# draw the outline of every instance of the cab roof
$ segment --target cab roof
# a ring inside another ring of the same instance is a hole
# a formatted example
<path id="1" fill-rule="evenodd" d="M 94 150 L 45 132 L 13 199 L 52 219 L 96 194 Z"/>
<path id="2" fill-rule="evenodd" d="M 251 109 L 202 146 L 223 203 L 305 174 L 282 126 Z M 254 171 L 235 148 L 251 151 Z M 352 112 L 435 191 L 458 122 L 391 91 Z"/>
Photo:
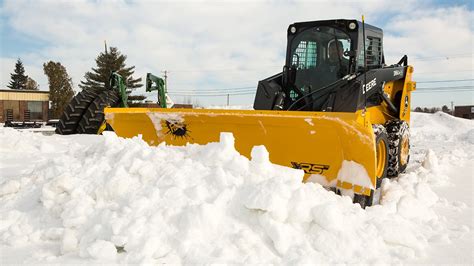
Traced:
<path id="1" fill-rule="evenodd" d="M 334 19 L 330 20 L 320 20 L 316 21 L 298 22 L 289 25 L 288 30 L 288 32 L 293 25 L 297 28 L 305 27 L 304 28 L 310 27 L 321 26 L 337 26 L 343 28 L 348 28 L 348 25 L 352 22 L 356 23 L 357 27 L 353 31 L 358 30 L 362 28 L 362 22 L 354 19 L 351 20 L 347 19 Z M 383 30 L 380 28 L 373 26 L 369 24 L 365 23 L 365 30 L 367 31 L 371 31 L 379 34 L 383 34 Z"/>

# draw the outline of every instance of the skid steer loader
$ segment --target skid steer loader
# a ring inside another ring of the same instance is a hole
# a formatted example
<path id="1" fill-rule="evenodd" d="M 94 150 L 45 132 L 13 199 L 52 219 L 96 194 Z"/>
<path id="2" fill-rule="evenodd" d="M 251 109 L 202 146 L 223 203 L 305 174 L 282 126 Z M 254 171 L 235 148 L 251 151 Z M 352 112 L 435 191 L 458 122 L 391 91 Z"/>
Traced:
<path id="1" fill-rule="evenodd" d="M 416 84 L 412 79 L 413 67 L 408 65 L 407 55 L 395 64 L 386 66 L 383 51 L 383 33 L 381 29 L 355 20 L 329 20 L 295 23 L 288 26 L 286 60 L 282 72 L 260 81 L 257 87 L 253 110 L 215 110 L 132 108 L 105 108 L 105 119 L 119 137 L 133 137 L 139 135 L 152 146 L 164 142 L 171 145 L 202 144 L 219 141 L 220 132 L 230 132 L 234 135 L 236 148 L 243 156 L 250 157 L 252 146 L 263 145 L 269 150 L 270 161 L 277 164 L 304 170 L 304 180 L 317 181 L 341 194 L 348 194 L 363 207 L 376 203 L 380 197 L 377 191 L 383 178 L 396 176 L 406 168 L 409 158 L 409 142 L 410 98 Z"/>

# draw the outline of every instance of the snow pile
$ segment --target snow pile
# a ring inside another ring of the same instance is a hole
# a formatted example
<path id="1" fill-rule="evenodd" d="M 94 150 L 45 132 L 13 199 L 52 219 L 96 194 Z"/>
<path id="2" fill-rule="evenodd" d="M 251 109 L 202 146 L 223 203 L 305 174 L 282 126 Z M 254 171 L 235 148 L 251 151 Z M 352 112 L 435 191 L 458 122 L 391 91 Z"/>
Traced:
<path id="1" fill-rule="evenodd" d="M 452 223 L 435 211 L 438 206 L 450 207 L 451 203 L 439 197 L 431 188 L 446 178 L 446 167 L 435 151 L 422 151 L 415 155 L 412 169 L 397 180 L 386 180 L 383 184 L 381 205 L 371 207 L 364 210 L 352 203 L 349 197 L 337 195 L 314 183 L 300 183 L 304 172 L 271 164 L 265 147 L 254 147 L 250 161 L 235 150 L 233 136 L 223 132 L 219 143 L 181 147 L 160 146 L 152 148 L 139 138 L 121 139 L 110 133 L 100 136 L 49 136 L 0 128 L 1 175 L 0 180 L 0 250 L 2 262 L 95 263 L 171 263 L 175 264 L 242 263 L 310 264 L 321 263 L 383 263 L 416 260 L 426 256 L 430 246 L 448 244 L 470 232 L 469 226 Z M 468 149 L 473 146 L 466 141 L 466 149 L 450 155 L 469 160 Z M 456 209 L 465 210 L 467 205 L 457 204 Z"/>
<path id="2" fill-rule="evenodd" d="M 443 141 L 462 142 L 466 142 L 470 144 L 474 144 L 474 121 L 455 117 L 452 116 L 443 112 L 438 112 L 434 114 L 416 113 L 412 114 L 412 124 L 417 126 L 412 127 L 412 143 L 415 143 L 420 140 Z"/>

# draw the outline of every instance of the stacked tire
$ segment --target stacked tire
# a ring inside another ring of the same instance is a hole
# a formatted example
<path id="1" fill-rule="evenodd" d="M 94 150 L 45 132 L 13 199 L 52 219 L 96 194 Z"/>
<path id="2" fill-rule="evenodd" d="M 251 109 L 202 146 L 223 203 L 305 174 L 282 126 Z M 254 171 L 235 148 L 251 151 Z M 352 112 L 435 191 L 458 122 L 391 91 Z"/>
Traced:
<path id="1" fill-rule="evenodd" d="M 56 127 L 56 133 L 61 135 L 78 134 L 96 134 L 100 133 L 101 126 L 103 125 L 105 117 L 104 112 L 104 107 L 117 107 L 120 102 L 120 98 L 118 92 L 111 90 L 104 90 L 85 89 L 77 94 L 66 107 Z"/>
<path id="2" fill-rule="evenodd" d="M 97 98 L 91 103 L 89 107 L 84 114 L 78 125 L 77 129 L 77 133 L 82 134 L 96 134 L 100 133 L 99 130 L 103 124 L 105 119 L 104 110 L 105 107 L 116 107 L 120 104 L 120 99 L 118 93 L 112 90 L 107 90 L 97 96 Z"/>

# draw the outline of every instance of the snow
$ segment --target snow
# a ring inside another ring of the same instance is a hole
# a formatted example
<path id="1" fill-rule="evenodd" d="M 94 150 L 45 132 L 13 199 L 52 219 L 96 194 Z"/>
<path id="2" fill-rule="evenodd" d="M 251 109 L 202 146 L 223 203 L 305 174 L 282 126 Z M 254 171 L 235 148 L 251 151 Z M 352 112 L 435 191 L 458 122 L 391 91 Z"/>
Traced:
<path id="1" fill-rule="evenodd" d="M 308 178 L 307 182 L 317 183 L 322 185 L 323 187 L 328 188 L 336 187 L 337 183 L 337 179 L 333 179 L 330 183 L 325 176 L 318 174 L 311 174 Z"/>
<path id="2" fill-rule="evenodd" d="M 278 264 L 364 263 L 473 263 L 473 192 L 473 122 L 438 113 L 433 115 L 414 113 L 412 117 L 411 143 L 412 151 L 407 172 L 396 179 L 383 181 L 381 204 L 363 210 L 347 196 L 339 196 L 315 183 L 300 183 L 304 172 L 272 164 L 264 146 L 253 147 L 250 161 L 235 150 L 233 135 L 222 133 L 220 142 L 182 147 L 161 146 L 151 147 L 139 138 L 122 139 L 107 131 L 103 136 L 77 135 L 73 136 L 45 135 L 39 133 L 0 128 L 0 259 L 3 263 L 79 264 L 138 263 L 203 264 L 266 263 Z M 350 163 L 347 169 L 358 168 Z M 325 180 L 320 175 L 313 180 Z"/>
<path id="3" fill-rule="evenodd" d="M 304 119 L 309 125 L 314 126 L 314 124 L 311 118 L 308 118 Z"/>
<path id="4" fill-rule="evenodd" d="M 346 182 L 364 187 L 373 189 L 374 188 L 370 178 L 364 166 L 353 161 L 349 161 L 343 160 L 341 168 L 338 172 L 337 179 L 342 182 Z"/>

